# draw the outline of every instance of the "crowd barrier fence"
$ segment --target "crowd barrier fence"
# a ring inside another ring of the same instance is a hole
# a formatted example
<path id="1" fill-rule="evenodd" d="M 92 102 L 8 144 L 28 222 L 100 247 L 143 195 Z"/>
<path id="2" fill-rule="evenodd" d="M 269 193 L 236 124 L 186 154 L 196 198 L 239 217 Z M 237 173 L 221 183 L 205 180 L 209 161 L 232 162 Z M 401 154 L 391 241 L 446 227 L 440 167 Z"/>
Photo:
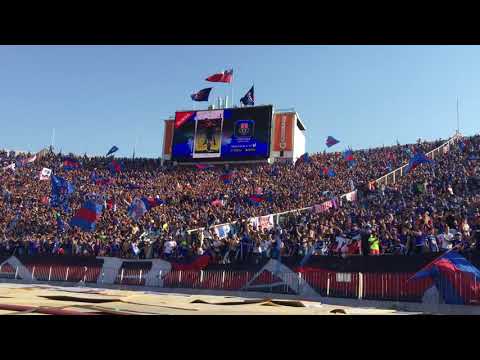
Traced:
<path id="1" fill-rule="evenodd" d="M 383 185 L 395 184 L 397 179 L 405 175 L 404 170 L 409 164 L 405 164 L 400 167 L 371 182 L 378 185 L 385 184 Z M 453 136 L 444 143 L 436 148 L 426 153 L 426 155 L 434 159 L 439 155 L 445 154 L 449 149 L 453 145 L 463 136 L 457 131 Z M 281 216 L 296 213 L 300 213 L 306 211 L 310 211 L 313 209 L 314 205 L 308 207 L 297 209 L 295 209 L 283 212 L 265 215 L 266 216 L 274 216 L 274 224 L 278 225 Z M 209 230 L 228 225 L 233 225 L 239 223 L 236 221 L 233 222 L 213 225 L 209 227 L 205 227 L 188 230 L 188 233 L 201 232 L 205 230 Z M 349 194 L 356 192 L 354 191 L 339 196 L 340 203 L 348 198 Z"/>
<path id="2" fill-rule="evenodd" d="M 252 271 L 224 271 L 202 270 L 198 271 L 182 270 L 169 271 L 147 276 L 144 269 L 125 269 L 121 268 L 113 284 L 120 285 L 149 286 L 153 287 L 234 291 L 247 291 L 264 292 L 274 294 L 303 294 L 304 287 L 308 286 L 322 297 L 344 298 L 385 301 L 421 302 L 427 290 L 435 287 L 439 293 L 447 294 L 453 300 L 468 305 L 480 305 L 480 284 L 468 274 L 457 273 L 443 277 L 435 282 L 431 278 L 411 279 L 414 273 L 348 273 L 334 272 L 322 270 L 297 273 L 293 272 L 277 273 L 263 272 L 259 274 Z M 19 268 L 5 264 L 0 266 L 0 279 L 21 280 L 31 283 L 42 282 L 54 282 L 95 283 L 100 284 L 104 283 L 102 268 L 96 267 L 70 266 L 53 266 L 43 265 L 29 267 L 30 275 L 24 278 L 20 276 Z"/>

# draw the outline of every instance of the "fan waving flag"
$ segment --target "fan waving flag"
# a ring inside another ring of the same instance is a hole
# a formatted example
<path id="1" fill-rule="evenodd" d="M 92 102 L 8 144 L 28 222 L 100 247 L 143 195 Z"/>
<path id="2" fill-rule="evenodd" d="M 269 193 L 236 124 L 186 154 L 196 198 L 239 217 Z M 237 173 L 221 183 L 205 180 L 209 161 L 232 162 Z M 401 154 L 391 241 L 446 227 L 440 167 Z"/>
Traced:
<path id="1" fill-rule="evenodd" d="M 220 175 L 220 181 L 221 179 L 224 183 L 225 184 L 229 184 L 231 183 L 233 174 L 231 173 L 227 173 Z"/>
<path id="2" fill-rule="evenodd" d="M 81 165 L 79 161 L 75 159 L 71 158 L 65 158 L 63 162 L 63 169 L 66 171 L 76 170 L 81 168 Z"/>
<path id="3" fill-rule="evenodd" d="M 141 199 L 143 202 L 145 206 L 145 207 L 148 211 L 155 207 L 165 204 L 164 203 L 159 197 L 152 198 L 154 197 L 142 197 Z"/>
<path id="4" fill-rule="evenodd" d="M 111 163 L 109 165 L 109 169 L 112 176 L 114 176 L 122 172 L 123 168 L 123 164 L 116 161 L 112 159 Z"/>
<path id="5" fill-rule="evenodd" d="M 112 146 L 112 148 L 107 152 L 106 157 L 107 157 L 112 154 L 119 150 L 120 149 L 116 146 Z"/>
<path id="6" fill-rule="evenodd" d="M 221 73 L 217 73 L 208 77 L 206 80 L 206 81 L 213 82 L 218 82 L 229 83 L 232 81 L 233 77 L 233 69 L 229 69 L 231 70 L 227 70 Z"/>
<path id="7" fill-rule="evenodd" d="M 74 191 L 74 188 L 72 184 L 66 180 L 60 177 L 53 175 L 51 178 L 51 198 L 50 203 L 52 207 L 56 207 L 63 206 L 64 210 L 68 212 L 68 200 L 70 196 Z"/>
<path id="8" fill-rule="evenodd" d="M 344 151 L 344 160 L 348 162 L 349 162 L 354 160 L 353 155 L 353 153 L 351 149 L 349 149 Z"/>
<path id="9" fill-rule="evenodd" d="M 247 106 L 248 105 L 254 105 L 254 86 L 252 86 L 250 90 L 245 94 L 245 96 L 240 99 L 240 101 L 243 105 Z"/>
<path id="10" fill-rule="evenodd" d="M 134 221 L 138 222 L 139 219 L 148 211 L 143 200 L 138 198 L 135 198 L 132 202 L 128 209 L 128 214 Z"/>
<path id="11" fill-rule="evenodd" d="M 96 224 L 100 218 L 102 213 L 103 206 L 91 200 L 87 200 L 84 204 L 82 208 L 80 208 L 70 222 L 70 226 L 76 226 L 80 228 L 84 231 L 88 231 L 90 232 L 95 230 Z"/>
<path id="12" fill-rule="evenodd" d="M 191 95 L 191 99 L 194 101 L 208 101 L 209 95 L 212 89 L 213 88 L 207 88 L 203 89 L 198 92 Z"/>
<path id="13" fill-rule="evenodd" d="M 408 164 L 405 169 L 404 174 L 406 174 L 412 170 L 413 170 L 419 165 L 424 163 L 429 164 L 431 164 L 435 162 L 426 157 L 422 152 L 418 151 L 417 151 L 413 157 L 410 160 Z"/>
<path id="14" fill-rule="evenodd" d="M 326 140 L 326 146 L 329 147 L 330 147 L 340 142 L 336 139 L 331 136 L 328 136 Z"/>

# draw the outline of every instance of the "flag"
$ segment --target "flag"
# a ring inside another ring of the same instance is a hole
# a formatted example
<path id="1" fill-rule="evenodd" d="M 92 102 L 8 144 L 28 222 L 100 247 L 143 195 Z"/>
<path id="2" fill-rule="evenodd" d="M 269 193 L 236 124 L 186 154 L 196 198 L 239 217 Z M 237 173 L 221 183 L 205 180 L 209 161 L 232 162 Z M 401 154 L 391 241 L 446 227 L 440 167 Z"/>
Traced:
<path id="1" fill-rule="evenodd" d="M 102 186 L 106 186 L 112 184 L 112 180 L 109 178 L 101 177 L 97 176 L 95 171 L 92 171 L 92 172 L 90 176 L 90 180 L 96 185 Z"/>
<path id="2" fill-rule="evenodd" d="M 326 140 L 326 146 L 329 147 L 330 147 L 340 142 L 336 139 L 331 136 L 328 136 Z"/>
<path id="3" fill-rule="evenodd" d="M 231 225 L 229 224 L 224 224 L 226 225 L 217 226 L 214 230 L 220 239 L 222 239 L 226 238 L 232 229 Z"/>
<path id="4" fill-rule="evenodd" d="M 432 279 L 439 292 L 447 304 L 468 304 L 471 298 L 475 298 L 474 293 L 480 294 L 480 271 L 456 251 L 452 250 L 442 255 L 417 272 L 409 281 L 429 277 Z M 468 292 L 472 295 L 470 299 L 465 297 Z"/>
<path id="5" fill-rule="evenodd" d="M 135 198 L 130 205 L 128 209 L 128 214 L 134 221 L 138 221 L 147 211 L 147 209 L 144 202 L 139 198 Z"/>
<path id="6" fill-rule="evenodd" d="M 196 164 L 195 167 L 200 170 L 203 170 L 213 168 L 216 166 L 212 165 L 208 165 L 200 164 Z"/>
<path id="7" fill-rule="evenodd" d="M 40 173 L 39 179 L 42 181 L 50 179 L 51 174 L 52 172 L 52 170 L 47 168 L 43 168 Z"/>
<path id="8" fill-rule="evenodd" d="M 81 165 L 79 161 L 75 159 L 71 158 L 65 158 L 63 162 L 63 169 L 66 171 L 76 170 L 81 168 Z"/>
<path id="9" fill-rule="evenodd" d="M 224 71 L 221 73 L 217 73 L 206 78 L 206 81 L 213 82 L 220 82 L 229 83 L 232 81 L 233 77 L 233 69 L 228 70 Z"/>
<path id="10" fill-rule="evenodd" d="M 72 184 L 66 180 L 60 177 L 53 175 L 51 178 L 51 195 L 50 204 L 52 207 L 56 207 L 63 206 L 64 210 L 68 211 L 69 207 L 68 206 L 68 200 L 73 192 L 74 192 L 74 188 Z"/>
<path id="11" fill-rule="evenodd" d="M 77 212 L 70 222 L 70 226 L 76 226 L 80 228 L 84 231 L 88 231 L 90 232 L 95 230 L 96 224 L 101 217 L 102 211 L 103 206 L 100 204 L 91 200 L 87 200 L 81 208 Z"/>
<path id="12" fill-rule="evenodd" d="M 225 184 L 230 184 L 232 180 L 232 173 L 226 173 L 221 175 L 220 176 L 220 181 L 221 179 L 224 183 Z"/>
<path id="13" fill-rule="evenodd" d="M 296 160 L 295 165 L 296 166 L 301 163 L 305 163 L 307 164 L 311 163 L 311 158 L 309 156 L 308 152 L 307 152 L 302 155 Z"/>
<path id="14" fill-rule="evenodd" d="M 209 95 L 212 89 L 213 88 L 205 88 L 191 95 L 191 99 L 194 101 L 208 101 Z"/>
<path id="15" fill-rule="evenodd" d="M 417 166 L 423 163 L 431 164 L 434 163 L 434 162 L 426 157 L 421 151 L 417 151 L 413 157 L 410 160 L 404 171 L 404 175 L 411 171 L 409 170 L 414 170 Z"/>
<path id="16" fill-rule="evenodd" d="M 12 169 L 10 170 L 15 171 L 16 165 L 17 164 L 13 163 L 3 168 L 3 170 Z"/>
<path id="17" fill-rule="evenodd" d="M 267 200 L 261 195 L 252 195 L 248 197 L 248 198 L 253 205 L 254 205 L 258 206 L 263 202 Z"/>
<path id="18" fill-rule="evenodd" d="M 334 172 L 333 168 L 329 168 L 327 175 L 330 177 L 335 177 L 336 175 L 335 170 Z"/>
<path id="19" fill-rule="evenodd" d="M 353 153 L 351 149 L 347 149 L 346 151 L 345 149 L 343 156 L 344 156 L 344 160 L 348 162 L 352 161 L 354 160 Z"/>
<path id="20" fill-rule="evenodd" d="M 35 161 L 37 157 L 36 153 L 35 155 L 29 158 L 25 159 L 23 163 L 26 164 L 31 163 Z"/>
<path id="21" fill-rule="evenodd" d="M 153 208 L 164 204 L 164 202 L 158 197 L 152 198 L 154 197 L 142 197 L 141 199 L 143 202 L 147 211 L 151 210 Z"/>
<path id="22" fill-rule="evenodd" d="M 116 160 L 112 159 L 111 163 L 109 165 L 109 169 L 112 176 L 114 176 L 122 172 L 124 167 L 122 163 L 117 162 Z"/>
<path id="23" fill-rule="evenodd" d="M 327 167 L 323 167 L 322 172 L 324 176 L 327 176 L 329 171 L 329 168 Z"/>
<path id="24" fill-rule="evenodd" d="M 252 86 L 250 90 L 245 94 L 245 96 L 240 99 L 240 101 L 243 105 L 247 106 L 248 105 L 254 105 L 254 86 Z"/>
<path id="25" fill-rule="evenodd" d="M 120 149 L 116 146 L 112 146 L 112 148 L 107 152 L 106 157 L 107 157 L 112 154 L 119 150 Z"/>

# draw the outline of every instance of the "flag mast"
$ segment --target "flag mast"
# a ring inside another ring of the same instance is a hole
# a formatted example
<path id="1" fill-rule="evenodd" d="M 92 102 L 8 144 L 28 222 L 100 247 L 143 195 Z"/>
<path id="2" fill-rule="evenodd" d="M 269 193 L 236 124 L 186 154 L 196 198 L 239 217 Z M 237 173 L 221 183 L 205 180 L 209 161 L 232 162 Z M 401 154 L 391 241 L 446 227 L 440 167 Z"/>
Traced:
<path id="1" fill-rule="evenodd" d="M 51 144 L 52 152 L 54 148 L 55 136 L 55 128 L 52 128 L 52 133 Z"/>
<path id="2" fill-rule="evenodd" d="M 459 134 L 459 100 L 457 95 L 457 134 Z"/>

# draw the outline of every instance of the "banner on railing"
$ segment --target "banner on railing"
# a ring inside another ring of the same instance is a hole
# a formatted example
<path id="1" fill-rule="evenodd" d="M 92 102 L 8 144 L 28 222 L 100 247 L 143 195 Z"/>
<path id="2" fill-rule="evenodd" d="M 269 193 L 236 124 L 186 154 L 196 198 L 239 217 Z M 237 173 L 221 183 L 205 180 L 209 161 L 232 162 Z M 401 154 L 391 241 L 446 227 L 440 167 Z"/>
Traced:
<path id="1" fill-rule="evenodd" d="M 230 224 L 226 224 L 224 225 L 223 225 L 215 227 L 215 232 L 218 236 L 221 239 L 226 238 L 231 230 L 232 230 L 232 228 Z"/>
<path id="2" fill-rule="evenodd" d="M 357 191 L 355 191 L 357 190 L 353 191 L 349 193 L 345 194 L 345 199 L 350 202 L 354 202 L 357 201 Z"/>
<path id="3" fill-rule="evenodd" d="M 315 205 L 314 208 L 315 213 L 319 213 L 324 212 L 332 208 L 337 209 L 338 207 L 337 200 L 335 199 L 331 199 L 333 200 L 330 200 L 318 205 Z"/>

